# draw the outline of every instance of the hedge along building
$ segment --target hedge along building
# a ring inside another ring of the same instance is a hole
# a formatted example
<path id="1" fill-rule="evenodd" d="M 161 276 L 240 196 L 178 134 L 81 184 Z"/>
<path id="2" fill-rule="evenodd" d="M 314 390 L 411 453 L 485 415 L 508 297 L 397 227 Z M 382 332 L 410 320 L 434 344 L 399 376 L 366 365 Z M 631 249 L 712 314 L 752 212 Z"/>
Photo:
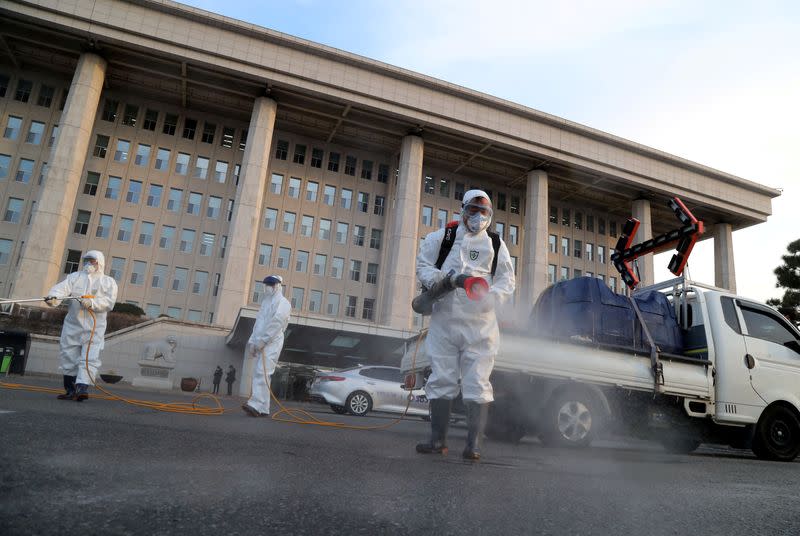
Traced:
<path id="1" fill-rule="evenodd" d="M 166 314 L 185 320 L 234 327 L 228 339 L 235 345 L 246 339 L 263 289 L 259 282 L 267 273 L 281 273 L 294 309 L 288 351 L 362 359 L 385 354 L 385 338 L 401 337 L 419 324 L 408 307 L 416 290 L 414 268 L 419 239 L 458 214 L 462 192 L 475 186 L 490 192 L 495 209 L 494 226 L 504 235 L 517 269 L 516 304 L 530 304 L 552 280 L 587 275 L 601 277 L 618 292 L 622 284 L 608 259 L 627 216 L 641 219 L 638 241 L 674 228 L 677 221 L 664 202 L 677 194 L 706 225 L 715 244 L 716 285 L 736 289 L 731 232 L 765 221 L 778 191 L 539 111 L 363 57 L 169 1 L 83 0 L 36 2 L 0 0 L 0 112 L 5 133 L 0 140 L 0 181 L 5 219 L 0 224 L 0 293 L 19 298 L 42 295 L 55 280 L 77 267 L 82 251 L 101 249 L 120 288 L 120 300 L 139 304 L 149 315 Z M 653 282 L 652 257 L 639 263 L 643 283 Z"/>

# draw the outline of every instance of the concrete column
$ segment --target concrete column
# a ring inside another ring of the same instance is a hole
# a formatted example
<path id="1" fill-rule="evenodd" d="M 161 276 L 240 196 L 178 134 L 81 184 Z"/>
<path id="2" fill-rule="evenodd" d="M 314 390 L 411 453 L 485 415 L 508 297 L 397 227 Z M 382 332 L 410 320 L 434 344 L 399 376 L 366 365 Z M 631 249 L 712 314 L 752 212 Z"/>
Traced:
<path id="1" fill-rule="evenodd" d="M 80 58 L 70 86 L 68 97 L 59 122 L 59 134 L 48 159 L 49 165 L 46 180 L 46 187 L 42 188 L 25 239 L 25 243 L 15 275 L 11 298 L 26 298 L 44 296 L 51 286 L 61 278 L 67 237 L 84 166 L 90 144 L 92 131 L 103 86 L 107 64 L 104 59 L 93 53 L 84 53 Z"/>
<path id="2" fill-rule="evenodd" d="M 736 292 L 736 284 L 732 235 L 732 228 L 731 224 L 723 223 L 719 223 L 714 226 L 714 250 L 715 272 L 715 286 Z"/>
<path id="3" fill-rule="evenodd" d="M 412 321 L 411 303 L 418 287 L 415 272 L 415 265 L 418 246 L 418 229 L 419 225 L 424 144 L 421 136 L 409 135 L 404 138 L 402 142 L 399 166 L 399 174 L 394 195 L 389 236 L 386 242 L 389 248 L 385 270 L 385 281 L 380 324 L 399 329 L 410 329 Z"/>
<path id="4" fill-rule="evenodd" d="M 246 306 L 248 302 L 248 293 L 253 277 L 253 267 L 265 189 L 267 182 L 266 176 L 269 164 L 269 157 L 275 122 L 277 105 L 274 100 L 264 97 L 260 97 L 255 100 L 248 132 L 248 138 L 241 166 L 240 182 L 229 232 L 227 254 L 221 282 L 221 291 L 218 297 L 214 313 L 215 324 L 232 327 L 241 307 Z"/>
<path id="5" fill-rule="evenodd" d="M 632 216 L 640 221 L 640 225 L 632 244 L 636 244 L 652 238 L 652 222 L 650 201 L 643 199 L 636 199 L 632 205 Z M 651 285 L 654 283 L 654 263 L 652 254 L 648 254 L 634 261 L 638 264 L 638 274 L 640 281 L 639 287 Z"/>
<path id="6" fill-rule="evenodd" d="M 532 305 L 548 285 L 547 272 L 549 212 L 548 177 L 545 171 L 535 170 L 528 173 L 527 182 L 524 222 L 523 262 L 519 276 L 520 288 L 519 303 L 523 314 L 529 315 Z"/>

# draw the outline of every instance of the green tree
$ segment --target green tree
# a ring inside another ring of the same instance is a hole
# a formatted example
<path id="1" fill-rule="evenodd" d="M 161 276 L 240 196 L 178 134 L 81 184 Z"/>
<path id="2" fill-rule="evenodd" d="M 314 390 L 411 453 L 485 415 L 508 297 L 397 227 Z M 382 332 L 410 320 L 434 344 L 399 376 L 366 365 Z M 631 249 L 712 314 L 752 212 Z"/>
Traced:
<path id="1" fill-rule="evenodd" d="M 768 304 L 774 306 L 791 321 L 795 323 L 800 322 L 800 238 L 788 244 L 787 249 L 788 254 L 781 256 L 784 264 L 776 268 L 774 272 L 777 277 L 776 287 L 782 288 L 786 289 L 782 298 L 778 299 L 774 298 L 767 301 Z"/>

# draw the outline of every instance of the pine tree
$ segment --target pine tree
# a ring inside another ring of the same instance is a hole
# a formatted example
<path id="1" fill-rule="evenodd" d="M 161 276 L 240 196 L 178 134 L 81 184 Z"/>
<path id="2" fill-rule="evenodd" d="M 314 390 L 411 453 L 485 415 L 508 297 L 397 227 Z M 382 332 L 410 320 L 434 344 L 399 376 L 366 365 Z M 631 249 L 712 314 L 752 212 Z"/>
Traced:
<path id="1" fill-rule="evenodd" d="M 767 303 L 774 306 L 791 321 L 794 323 L 800 323 L 800 238 L 788 244 L 787 249 L 788 254 L 782 256 L 784 264 L 776 268 L 774 272 L 777 277 L 776 287 L 782 288 L 786 289 L 781 299 L 770 299 Z"/>

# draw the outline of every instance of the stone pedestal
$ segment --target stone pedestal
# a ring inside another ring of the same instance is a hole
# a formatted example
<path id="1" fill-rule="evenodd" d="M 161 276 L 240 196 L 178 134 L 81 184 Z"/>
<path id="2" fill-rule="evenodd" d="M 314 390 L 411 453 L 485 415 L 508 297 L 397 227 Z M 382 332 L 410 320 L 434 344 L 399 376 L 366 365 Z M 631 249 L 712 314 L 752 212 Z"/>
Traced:
<path id="1" fill-rule="evenodd" d="M 169 390 L 173 389 L 173 383 L 170 377 L 171 373 L 175 366 L 174 364 L 163 361 L 155 362 L 151 360 L 140 360 L 138 363 L 140 367 L 140 375 L 132 380 L 132 385 L 136 387 L 143 387 Z"/>

